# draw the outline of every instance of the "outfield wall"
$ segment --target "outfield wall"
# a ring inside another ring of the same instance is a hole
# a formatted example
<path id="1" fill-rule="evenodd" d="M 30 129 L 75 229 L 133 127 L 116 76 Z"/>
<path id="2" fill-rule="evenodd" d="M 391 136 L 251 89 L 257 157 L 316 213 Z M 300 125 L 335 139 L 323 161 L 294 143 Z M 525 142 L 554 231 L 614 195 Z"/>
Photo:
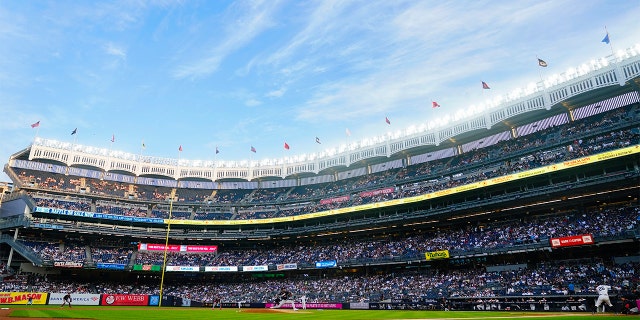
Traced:
<path id="1" fill-rule="evenodd" d="M 384 302 L 365 302 L 347 303 L 327 302 L 323 303 L 313 302 L 306 303 L 306 309 L 342 309 L 365 310 L 442 310 L 446 309 L 466 311 L 514 311 L 591 312 L 597 296 L 593 295 L 555 295 L 553 296 L 510 296 L 479 298 L 475 297 L 456 297 L 445 300 L 420 299 L 419 301 L 399 300 L 392 299 Z M 160 299 L 159 295 L 126 294 L 77 294 L 71 293 L 72 305 L 93 306 L 158 306 Z M 63 297 L 66 293 L 58 292 L 0 292 L 0 305 L 5 304 L 15 305 L 20 304 L 27 305 L 31 296 L 33 305 L 62 305 Z M 162 296 L 162 306 L 185 307 L 214 307 L 211 305 L 185 298 L 170 296 Z M 215 307 L 230 308 L 272 308 L 274 303 L 246 302 L 240 302 L 224 302 Z M 620 307 L 616 296 L 612 294 L 611 299 L 614 304 L 614 310 Z M 299 309 L 304 309 L 302 303 L 296 300 L 295 307 Z M 285 304 L 280 309 L 292 309 L 291 304 Z"/>

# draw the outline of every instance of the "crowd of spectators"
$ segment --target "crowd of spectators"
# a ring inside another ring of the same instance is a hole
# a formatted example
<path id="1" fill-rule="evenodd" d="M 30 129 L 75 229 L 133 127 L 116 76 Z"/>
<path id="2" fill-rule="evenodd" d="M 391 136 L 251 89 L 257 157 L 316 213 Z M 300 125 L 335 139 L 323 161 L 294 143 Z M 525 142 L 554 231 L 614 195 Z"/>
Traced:
<path id="1" fill-rule="evenodd" d="M 478 249 L 493 249 L 510 248 L 530 244 L 549 244 L 550 238 L 587 234 L 591 234 L 597 239 L 624 234 L 628 231 L 636 232 L 639 228 L 640 207 L 624 205 L 551 213 L 542 216 L 518 217 L 473 225 L 461 225 L 456 227 L 442 228 L 394 237 L 385 236 L 381 238 L 360 239 L 356 238 L 337 242 L 289 245 L 275 248 L 261 249 L 232 250 L 227 252 L 222 247 L 217 254 L 185 253 L 172 252 L 167 259 L 172 264 L 186 263 L 190 266 L 197 262 L 199 266 L 232 266 L 295 263 L 312 265 L 316 262 L 326 260 L 379 262 L 396 258 L 414 258 L 419 257 L 426 252 L 442 250 L 456 250 L 463 252 Z M 76 261 L 80 258 L 71 254 L 68 244 L 62 251 L 60 244 L 26 241 L 25 244 L 31 247 L 44 258 L 59 260 L 64 252 L 71 261 Z M 157 252 L 139 252 L 135 263 L 144 264 L 163 264 Z M 76 243 L 75 247 L 82 248 L 86 245 Z"/>
<path id="2" fill-rule="evenodd" d="M 175 189 L 179 202 L 204 202 L 208 206 L 234 205 L 230 215 L 193 214 L 189 211 L 179 211 L 173 216 L 179 219 L 195 218 L 200 220 L 210 217 L 221 220 L 236 219 L 261 219 L 304 214 L 381 201 L 414 196 L 463 185 L 596 153 L 640 143 L 640 138 L 635 127 L 628 124 L 638 106 L 633 105 L 561 125 L 553 126 L 519 137 L 502 141 L 484 148 L 469 150 L 457 155 L 399 168 L 353 177 L 347 177 L 333 182 L 283 188 L 235 189 L 209 190 Z M 135 185 L 97 179 L 68 177 L 45 172 L 22 170 L 19 176 L 23 182 L 37 182 L 41 188 L 60 190 L 69 184 L 74 191 L 83 180 L 93 193 L 116 195 L 132 187 L 140 200 L 165 201 L 172 192 L 172 188 L 144 185 Z M 128 205 L 117 202 L 98 207 L 100 212 L 142 217 L 147 215 L 160 218 L 168 218 L 168 212 L 160 210 L 149 213 L 142 205 L 137 211 L 134 204 Z M 358 192 L 376 190 L 392 187 L 395 192 L 375 194 Z M 58 201 L 50 205 L 65 208 L 79 206 L 72 203 Z"/>
<path id="3" fill-rule="evenodd" d="M 114 248 L 104 247 L 91 246 L 91 255 L 93 263 L 111 263 L 128 265 L 131 257 L 134 251 L 133 249 L 129 248 L 118 247 Z"/>
<path id="4" fill-rule="evenodd" d="M 595 286 L 603 283 L 612 285 L 612 295 L 623 289 L 634 288 L 639 285 L 640 263 L 629 262 L 620 264 L 606 263 L 598 259 L 584 259 L 586 260 L 545 262 L 534 264 L 524 268 L 502 271 L 487 271 L 483 268 L 444 270 L 433 269 L 407 270 L 390 273 L 312 276 L 306 275 L 277 279 L 251 279 L 237 275 L 205 279 L 167 281 L 162 294 L 186 298 L 211 304 L 218 297 L 224 302 L 271 302 L 282 286 L 289 289 L 298 297 L 305 295 L 309 302 L 378 302 L 392 299 L 416 301 L 465 297 L 471 298 L 551 296 L 595 295 Z M 0 283 L 0 291 L 22 291 L 92 293 L 101 294 L 159 294 L 159 284 L 154 276 L 146 280 L 138 276 L 137 281 L 119 282 L 89 282 L 48 280 L 41 275 L 30 281 L 9 281 Z"/>

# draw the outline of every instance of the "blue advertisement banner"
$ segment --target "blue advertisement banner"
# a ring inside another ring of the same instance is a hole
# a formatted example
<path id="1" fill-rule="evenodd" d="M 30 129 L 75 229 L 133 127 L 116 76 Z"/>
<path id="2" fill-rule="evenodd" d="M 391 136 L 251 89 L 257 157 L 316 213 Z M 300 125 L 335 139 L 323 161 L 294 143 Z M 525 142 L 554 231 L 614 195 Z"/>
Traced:
<path id="1" fill-rule="evenodd" d="M 319 261 L 315 263 L 317 269 L 318 268 L 329 268 L 336 267 L 337 265 L 337 261 L 335 260 L 328 260 L 324 261 Z"/>
<path id="2" fill-rule="evenodd" d="M 120 270 L 124 270 L 125 268 L 125 264 L 109 263 L 97 263 L 96 266 L 99 269 L 103 269 Z"/>
<path id="3" fill-rule="evenodd" d="M 71 210 L 55 208 L 35 207 L 34 213 L 35 212 L 54 214 L 70 216 L 82 217 L 100 219 L 104 219 L 131 222 L 152 223 L 164 224 L 164 219 L 127 216 L 99 213 Z"/>

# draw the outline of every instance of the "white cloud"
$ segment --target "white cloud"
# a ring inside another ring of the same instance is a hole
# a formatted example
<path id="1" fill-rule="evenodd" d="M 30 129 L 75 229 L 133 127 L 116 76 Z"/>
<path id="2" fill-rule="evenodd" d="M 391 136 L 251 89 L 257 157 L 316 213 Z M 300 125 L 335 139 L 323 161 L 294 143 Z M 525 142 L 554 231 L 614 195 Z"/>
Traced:
<path id="1" fill-rule="evenodd" d="M 246 101 L 245 100 L 245 105 L 251 107 L 253 107 L 258 106 L 262 104 L 262 102 L 256 99 L 250 99 Z"/>
<path id="2" fill-rule="evenodd" d="M 110 42 L 105 45 L 104 49 L 107 54 L 110 55 L 114 56 L 120 59 L 126 59 L 127 56 L 126 49 L 113 43 Z"/>
<path id="3" fill-rule="evenodd" d="M 206 53 L 202 53 L 194 62 L 182 64 L 174 70 L 173 75 L 177 78 L 196 78 L 203 77 L 215 72 L 219 67 L 222 61 L 230 54 L 252 41 L 255 37 L 274 25 L 272 15 L 277 8 L 279 3 L 278 1 L 256 1 L 247 6 L 241 5 L 237 8 L 233 6 L 228 13 L 233 19 L 223 28 L 225 33 L 221 41 L 209 45 L 210 49 Z"/>
<path id="4" fill-rule="evenodd" d="M 278 98 L 283 96 L 286 92 L 287 91 L 286 88 L 283 87 L 276 90 L 271 91 L 266 94 L 267 97 L 274 98 Z"/>

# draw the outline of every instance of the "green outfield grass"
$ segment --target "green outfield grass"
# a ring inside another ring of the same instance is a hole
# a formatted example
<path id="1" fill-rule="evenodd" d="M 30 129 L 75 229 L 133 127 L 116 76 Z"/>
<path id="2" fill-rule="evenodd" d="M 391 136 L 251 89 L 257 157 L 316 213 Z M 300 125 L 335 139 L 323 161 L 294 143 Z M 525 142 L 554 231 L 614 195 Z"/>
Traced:
<path id="1" fill-rule="evenodd" d="M 61 308 L 57 306 L 13 306 L 1 306 L 10 309 L 9 319 L 14 317 L 57 318 L 70 319 L 74 318 L 103 320 L 114 319 L 151 320 L 200 319 L 275 319 L 279 320 L 290 319 L 345 319 L 349 320 L 362 319 L 514 319 L 576 320 L 588 317 L 594 317 L 600 320 L 609 319 L 620 319 L 620 315 L 607 314 L 594 316 L 589 313 L 553 313 L 531 312 L 476 312 L 454 311 L 445 312 L 441 311 L 409 311 L 367 310 L 301 310 L 297 311 L 285 310 L 255 309 L 244 309 L 240 312 L 236 309 L 213 310 L 205 308 L 111 307 L 91 307 L 79 306 L 71 308 Z"/>

